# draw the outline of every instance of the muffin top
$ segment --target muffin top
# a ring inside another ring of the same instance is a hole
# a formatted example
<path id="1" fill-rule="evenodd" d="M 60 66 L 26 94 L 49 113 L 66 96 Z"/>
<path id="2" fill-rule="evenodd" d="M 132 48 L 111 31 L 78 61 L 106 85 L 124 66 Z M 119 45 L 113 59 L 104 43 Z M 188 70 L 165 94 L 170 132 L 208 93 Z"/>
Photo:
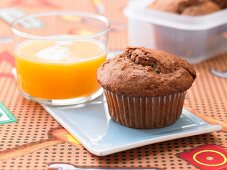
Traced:
<path id="1" fill-rule="evenodd" d="M 190 88 L 193 82 L 196 77 L 196 72 L 188 62 L 173 55 L 165 52 L 141 47 L 128 47 L 124 52 L 124 53 L 117 56 L 104 62 L 99 68 L 97 72 L 97 79 L 100 85 L 105 89 L 118 93 L 123 93 L 128 95 L 137 96 L 162 96 L 186 91 L 189 87 Z"/>
<path id="2" fill-rule="evenodd" d="M 216 12 L 220 10 L 220 8 L 216 3 L 209 1 L 201 1 L 203 2 L 196 4 L 198 5 L 191 6 L 185 9 L 181 14 L 183 15 L 194 16 L 205 15 Z"/>
<path id="3" fill-rule="evenodd" d="M 169 1 L 163 0 L 157 0 L 149 6 L 152 9 L 169 12 L 176 13 L 182 15 L 194 16 L 205 15 L 221 10 L 221 7 L 216 3 L 212 1 L 208 0 L 167 0 Z"/>
<path id="4" fill-rule="evenodd" d="M 210 1 L 214 2 L 218 5 L 223 9 L 227 8 L 227 0 L 212 0 Z"/>
<path id="5" fill-rule="evenodd" d="M 189 6 L 195 5 L 200 1 L 198 0 L 167 0 L 169 1 L 163 0 L 155 0 L 150 6 L 150 8 L 158 10 L 163 11 L 169 12 L 176 13 L 180 14 L 185 8 Z"/>

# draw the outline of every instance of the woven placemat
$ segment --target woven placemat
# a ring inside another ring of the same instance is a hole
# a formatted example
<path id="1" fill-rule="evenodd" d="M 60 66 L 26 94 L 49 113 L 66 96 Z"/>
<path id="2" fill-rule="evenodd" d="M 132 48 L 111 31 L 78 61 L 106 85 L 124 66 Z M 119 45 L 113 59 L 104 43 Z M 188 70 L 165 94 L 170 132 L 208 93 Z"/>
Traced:
<path id="1" fill-rule="evenodd" d="M 33 152 L 24 155 L 13 158 L 6 159 L 0 162 L 0 170 L 11 170 L 15 169 L 22 170 L 38 170 L 47 169 L 49 163 L 67 163 L 79 167 L 117 167 L 121 168 L 126 167 L 151 167 L 171 169 L 196 169 L 196 167 L 177 156 L 178 153 L 184 152 L 201 145 L 212 144 L 220 145 L 224 146 L 227 142 L 227 132 L 219 132 L 191 137 L 150 145 L 135 149 L 114 154 L 109 156 L 101 157 L 95 156 L 89 153 L 82 145 L 68 142 L 60 141 L 50 134 L 61 127 L 39 104 L 26 100 L 20 95 L 14 79 L 11 72 L 14 67 L 14 63 L 8 58 L 12 57 L 10 52 L 5 51 L 11 49 L 7 47 L 1 49 L 0 59 L 4 57 L 6 60 L 0 60 L 0 99 L 17 119 L 16 123 L 0 125 L 0 154 L 10 150 L 19 150 L 28 147 L 40 147 Z M 227 54 L 223 54 L 200 64 L 194 65 L 198 75 L 197 79 L 187 94 L 186 104 L 193 108 L 199 112 L 227 123 L 227 79 L 217 77 L 212 75 L 208 69 L 213 68 L 224 71 L 227 67 Z M 62 1 L 64 2 L 50 1 L 55 3 L 54 7 L 45 0 L 40 0 L 38 5 L 43 10 L 56 9 L 79 9 L 94 12 L 94 8 L 89 1 Z M 113 3 L 109 0 L 103 1 L 108 13 L 106 14 L 112 19 L 118 20 L 126 23 L 126 19 L 122 16 L 122 11 L 127 1 L 118 0 Z M 127 34 L 126 30 L 119 31 L 110 33 L 110 49 L 121 49 L 125 47 L 127 43 Z M 14 6 L 24 9 L 29 12 L 38 10 L 29 1 L 23 0 L 8 1 L 1 4 L 5 7 L 14 2 Z M 0 24 L 6 26 L 3 22 Z"/>

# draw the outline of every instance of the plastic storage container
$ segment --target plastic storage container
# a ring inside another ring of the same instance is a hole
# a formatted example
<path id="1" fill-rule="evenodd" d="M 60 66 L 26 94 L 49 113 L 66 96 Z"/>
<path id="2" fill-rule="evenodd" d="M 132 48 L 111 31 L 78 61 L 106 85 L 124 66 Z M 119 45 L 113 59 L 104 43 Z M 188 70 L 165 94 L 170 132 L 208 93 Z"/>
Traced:
<path id="1" fill-rule="evenodd" d="M 130 0 L 124 14 L 128 17 L 129 44 L 133 46 L 143 46 L 162 50 L 181 56 L 187 60 L 191 63 L 197 63 L 207 59 L 218 54 L 222 53 L 227 52 L 227 9 L 214 13 L 208 15 L 192 17 L 193 16 L 184 16 L 165 12 L 157 11 L 147 8 L 147 6 L 154 0 Z"/>

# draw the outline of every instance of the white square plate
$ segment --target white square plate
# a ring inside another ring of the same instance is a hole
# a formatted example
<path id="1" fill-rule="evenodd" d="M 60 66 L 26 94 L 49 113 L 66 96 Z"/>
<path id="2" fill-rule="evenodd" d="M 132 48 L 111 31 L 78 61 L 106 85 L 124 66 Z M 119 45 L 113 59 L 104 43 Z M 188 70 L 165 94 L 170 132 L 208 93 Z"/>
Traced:
<path id="1" fill-rule="evenodd" d="M 212 132 L 221 130 L 221 126 L 217 125 L 211 125 L 199 118 L 189 111 L 185 109 L 182 111 L 182 115 L 178 121 L 174 124 L 165 128 L 143 130 L 137 129 L 128 128 L 119 124 L 114 121 L 109 117 L 107 105 L 102 96 L 97 99 L 88 103 L 73 106 L 63 107 L 52 107 L 43 105 L 44 108 L 66 129 L 77 139 L 78 139 L 85 148 L 92 153 L 99 156 L 103 156 L 126 150 L 146 145 L 180 138 Z"/>

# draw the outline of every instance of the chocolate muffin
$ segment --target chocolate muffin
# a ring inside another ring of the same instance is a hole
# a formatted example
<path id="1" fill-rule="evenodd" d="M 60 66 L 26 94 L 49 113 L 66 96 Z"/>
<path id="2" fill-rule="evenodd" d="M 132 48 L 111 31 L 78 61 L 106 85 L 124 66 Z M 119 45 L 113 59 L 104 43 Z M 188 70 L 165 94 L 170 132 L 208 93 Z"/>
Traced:
<path id="1" fill-rule="evenodd" d="M 151 9 L 163 11 L 168 12 L 176 13 L 181 15 L 196 16 L 205 15 L 216 12 L 220 10 L 221 10 L 220 6 L 213 2 L 208 0 L 167 0 L 169 1 L 163 0 L 157 0 L 149 6 Z M 222 5 L 224 4 L 223 2 Z"/>
<path id="2" fill-rule="evenodd" d="M 190 88 L 196 76 L 194 69 L 186 61 L 166 52 L 140 47 L 129 47 L 121 54 L 112 59 L 108 60 L 100 66 L 97 72 L 97 79 L 99 83 L 104 89 L 104 93 L 106 97 L 110 116 L 116 121 L 123 125 L 133 128 L 160 128 L 175 123 L 180 116 L 182 111 L 186 91 Z"/>
<path id="3" fill-rule="evenodd" d="M 227 8 L 227 0 L 210 0 L 212 1 L 219 5 L 219 6 L 223 9 Z"/>
<path id="4" fill-rule="evenodd" d="M 157 0 L 153 2 L 150 6 L 150 8 L 157 10 L 168 12 L 181 14 L 181 13 L 185 8 L 189 6 L 195 5 L 200 1 L 198 0 L 167 0 L 169 1 L 163 0 Z"/>
<path id="5" fill-rule="evenodd" d="M 177 27 L 166 26 L 151 24 L 152 43 L 149 44 L 156 49 L 160 49 L 176 54 L 180 56 L 185 56 L 190 62 L 199 61 L 199 58 L 204 54 L 203 49 L 207 49 L 212 49 L 219 48 L 220 44 L 220 36 L 216 29 L 209 29 L 209 36 L 206 35 L 208 31 L 194 31 L 193 37 L 192 34 L 193 31 L 185 29 L 179 29 L 179 32 Z M 182 15 L 182 17 L 189 16 L 195 17 L 213 13 L 221 10 L 221 8 L 215 3 L 209 0 L 155 0 L 148 8 L 159 11 L 169 12 L 177 14 Z M 194 43 L 195 37 L 202 37 L 202 38 L 197 39 L 198 43 Z M 201 43 L 204 45 L 202 50 L 201 47 L 196 45 Z M 187 41 L 187 45 L 185 45 L 185 41 Z M 175 36 L 177 32 L 177 37 Z"/>
<path id="6" fill-rule="evenodd" d="M 206 0 L 208 1 L 202 1 L 196 5 L 185 8 L 182 12 L 181 15 L 196 16 L 206 15 L 212 13 L 216 12 L 220 10 L 220 8 L 216 3 Z"/>

